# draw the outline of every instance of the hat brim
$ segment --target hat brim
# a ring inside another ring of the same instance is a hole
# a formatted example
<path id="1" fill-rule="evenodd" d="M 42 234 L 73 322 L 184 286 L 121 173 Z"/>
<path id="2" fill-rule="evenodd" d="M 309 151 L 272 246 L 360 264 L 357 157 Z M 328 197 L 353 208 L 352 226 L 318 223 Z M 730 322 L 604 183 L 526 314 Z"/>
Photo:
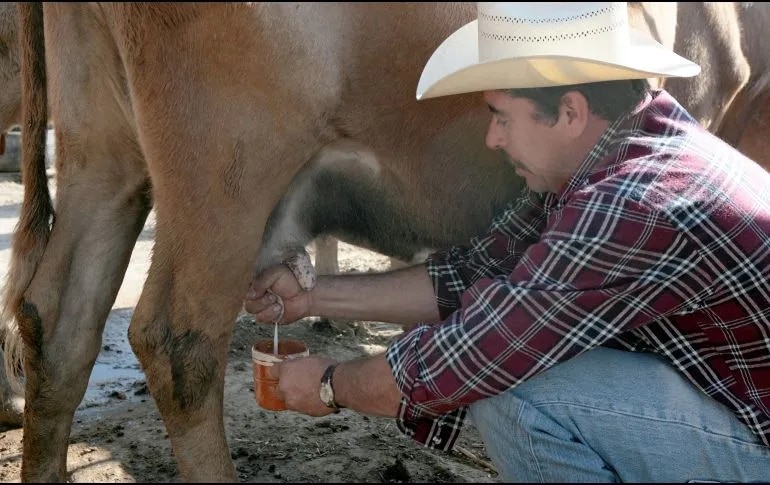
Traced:
<path id="1" fill-rule="evenodd" d="M 689 77 L 697 75 L 701 70 L 698 65 L 678 55 L 642 33 L 632 29 L 631 42 L 627 49 L 610 57 L 600 57 L 590 52 L 578 56 L 560 55 L 542 55 L 517 57 L 499 60 L 480 62 L 478 44 L 478 21 L 474 20 L 457 30 L 440 45 L 428 61 L 418 83 L 417 100 L 456 94 L 501 89 L 544 87 L 616 80 L 662 77 Z"/>

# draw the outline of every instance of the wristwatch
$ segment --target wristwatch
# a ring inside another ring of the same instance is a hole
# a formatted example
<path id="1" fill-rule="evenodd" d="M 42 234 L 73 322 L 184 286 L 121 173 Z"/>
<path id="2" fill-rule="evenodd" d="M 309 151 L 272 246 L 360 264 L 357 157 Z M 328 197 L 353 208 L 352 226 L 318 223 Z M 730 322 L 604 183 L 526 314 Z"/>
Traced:
<path id="1" fill-rule="evenodd" d="M 337 365 L 338 364 L 333 364 L 328 366 L 321 379 L 319 392 L 321 401 L 329 408 L 338 409 L 342 407 L 335 402 L 332 381 L 333 373 Z"/>

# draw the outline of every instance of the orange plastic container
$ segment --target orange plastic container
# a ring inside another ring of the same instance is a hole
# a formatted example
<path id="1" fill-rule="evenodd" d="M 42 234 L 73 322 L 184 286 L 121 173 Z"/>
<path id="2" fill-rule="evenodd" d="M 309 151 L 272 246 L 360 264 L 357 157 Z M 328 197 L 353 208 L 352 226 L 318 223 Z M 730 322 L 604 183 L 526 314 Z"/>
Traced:
<path id="1" fill-rule="evenodd" d="M 298 340 L 279 340 L 277 356 L 273 350 L 274 344 L 272 339 L 257 340 L 252 347 L 253 372 L 255 400 L 260 407 L 269 410 L 277 411 L 286 410 L 285 403 L 278 393 L 278 380 L 270 377 L 268 368 L 279 362 L 289 359 L 308 356 L 309 351 L 304 343 Z"/>

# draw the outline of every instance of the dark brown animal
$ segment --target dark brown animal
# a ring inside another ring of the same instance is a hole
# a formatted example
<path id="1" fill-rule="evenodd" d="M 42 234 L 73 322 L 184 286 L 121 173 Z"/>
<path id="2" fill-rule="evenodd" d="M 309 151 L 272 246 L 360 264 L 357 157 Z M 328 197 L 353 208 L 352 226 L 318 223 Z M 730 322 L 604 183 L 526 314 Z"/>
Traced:
<path id="1" fill-rule="evenodd" d="M 495 211 L 517 194 L 521 183 L 499 155 L 483 147 L 488 115 L 478 96 L 466 95 L 416 102 L 413 95 L 419 74 L 430 53 L 448 34 L 475 16 L 474 4 L 56 4 L 21 4 L 25 202 L 13 244 L 13 259 L 5 296 L 10 332 L 23 338 L 26 403 L 22 475 L 24 481 L 63 481 L 66 470 L 66 451 L 73 413 L 82 398 L 100 343 L 104 322 L 121 283 L 133 245 L 152 205 L 158 213 L 153 263 L 129 330 L 129 339 L 143 367 L 151 393 L 163 417 L 184 481 L 236 479 L 224 435 L 222 408 L 224 369 L 235 316 L 254 268 L 274 262 L 301 237 L 266 246 L 256 263 L 268 217 L 288 190 L 309 181 L 314 188 L 340 187 L 341 195 L 312 221 L 310 233 L 342 235 L 391 255 L 410 257 L 411 248 L 438 247 L 465 240 L 485 227 Z M 766 96 L 743 44 L 735 46 L 742 30 L 729 22 L 744 22 L 744 7 L 716 7 L 706 4 L 630 7 L 633 22 L 649 24 L 656 35 L 702 65 L 714 56 L 720 59 L 689 84 L 664 84 L 713 129 L 719 130 L 746 88 Z M 43 167 L 45 122 L 50 114 L 57 131 L 57 202 L 52 209 Z M 295 211 L 288 197 L 276 210 L 269 227 L 281 227 Z M 355 203 L 345 220 L 331 212 Z M 753 102 L 734 119 L 750 119 Z"/>

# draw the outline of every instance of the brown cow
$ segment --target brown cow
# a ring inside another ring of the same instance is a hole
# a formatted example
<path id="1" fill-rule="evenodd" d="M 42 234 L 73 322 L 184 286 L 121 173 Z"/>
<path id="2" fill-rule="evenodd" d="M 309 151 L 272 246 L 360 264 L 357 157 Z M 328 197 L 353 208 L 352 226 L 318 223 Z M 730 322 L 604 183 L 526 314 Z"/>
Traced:
<path id="1" fill-rule="evenodd" d="M 360 213 L 377 215 L 386 208 L 383 225 L 360 219 L 353 235 L 388 251 L 403 240 L 386 234 L 412 236 L 424 246 L 442 245 L 467 236 L 468 228 L 483 227 L 497 207 L 509 200 L 520 184 L 499 155 L 483 148 L 483 135 L 489 115 L 476 96 L 458 96 L 415 103 L 413 92 L 423 64 L 441 39 L 474 16 L 474 4 L 240 4 L 67 4 L 21 5 L 24 91 L 24 180 L 26 190 L 20 225 L 16 233 L 6 303 L 23 338 L 26 402 L 22 480 L 64 480 L 66 468 L 66 450 L 73 413 L 81 400 L 99 347 L 104 321 L 120 285 L 134 242 L 153 203 L 157 212 L 156 243 L 148 278 L 129 330 L 130 340 L 147 376 L 149 388 L 163 416 L 184 480 L 235 480 L 223 429 L 222 400 L 225 361 L 234 319 L 255 264 L 268 215 L 300 171 L 342 175 L 317 181 L 366 180 L 376 196 L 348 199 L 365 202 Z M 720 60 L 719 69 L 735 65 L 720 81 L 721 97 L 711 104 L 696 87 L 681 88 L 701 118 L 728 109 L 751 75 L 739 47 L 737 56 Z M 57 136 L 57 205 L 52 209 L 43 167 L 47 84 Z M 650 24 L 666 43 L 673 40 L 676 5 L 629 10 Z M 702 43 L 684 41 L 679 52 L 703 64 Z M 680 30 L 688 39 L 694 32 L 682 29 L 692 17 L 680 11 Z M 735 44 L 723 43 L 729 54 Z"/>

